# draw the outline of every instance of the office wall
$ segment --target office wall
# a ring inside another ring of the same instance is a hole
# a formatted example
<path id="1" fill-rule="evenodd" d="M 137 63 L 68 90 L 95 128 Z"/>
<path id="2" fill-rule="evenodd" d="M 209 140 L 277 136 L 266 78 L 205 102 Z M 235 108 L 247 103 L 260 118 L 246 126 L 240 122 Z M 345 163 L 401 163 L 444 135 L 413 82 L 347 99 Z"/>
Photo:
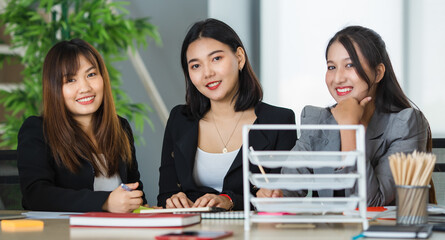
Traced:
<path id="1" fill-rule="evenodd" d="M 404 2 L 407 6 L 406 13 L 408 17 L 406 20 L 408 26 L 406 36 L 406 51 L 408 55 L 406 58 L 406 65 L 407 93 L 411 100 L 415 102 L 424 113 L 430 124 L 432 134 L 434 138 L 445 138 L 445 116 L 442 111 L 445 105 L 445 97 L 442 95 L 445 88 L 445 77 L 443 72 L 445 49 L 445 31 L 443 24 L 445 21 L 445 16 L 443 13 L 445 9 L 445 2 L 438 0 L 429 0 L 419 1 L 412 0 Z"/>
<path id="2" fill-rule="evenodd" d="M 256 0 L 241 0 L 243 1 L 235 0 L 208 0 L 208 15 L 209 17 L 218 19 L 225 22 L 235 30 L 239 36 L 246 50 L 248 57 L 253 69 L 260 79 L 261 79 L 259 68 L 260 62 L 260 14 L 260 1 Z"/>

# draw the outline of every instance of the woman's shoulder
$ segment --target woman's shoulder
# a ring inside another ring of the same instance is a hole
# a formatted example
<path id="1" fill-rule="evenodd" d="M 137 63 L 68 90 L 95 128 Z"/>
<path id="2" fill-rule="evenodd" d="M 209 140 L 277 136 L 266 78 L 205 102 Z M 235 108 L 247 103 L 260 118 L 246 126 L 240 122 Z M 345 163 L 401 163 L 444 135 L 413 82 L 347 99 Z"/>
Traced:
<path id="1" fill-rule="evenodd" d="M 127 119 L 123 117 L 118 115 L 119 123 L 120 123 L 120 127 L 126 132 L 130 134 L 129 137 L 132 138 L 133 136 L 133 134 L 131 126 Z"/>
<path id="2" fill-rule="evenodd" d="M 313 106 L 311 105 L 307 105 L 303 108 L 302 112 L 308 115 L 313 114 L 318 114 L 316 115 L 325 114 L 330 114 L 329 108 L 323 107 Z"/>
<path id="3" fill-rule="evenodd" d="M 27 118 L 26 118 L 24 122 L 25 125 L 25 123 L 28 124 L 43 124 L 43 117 L 41 116 L 31 116 Z"/>
<path id="4" fill-rule="evenodd" d="M 276 106 L 268 104 L 263 102 L 259 102 L 255 108 L 255 112 L 257 115 L 266 114 L 270 116 L 274 116 L 278 117 L 283 116 L 287 116 L 291 115 L 293 116 L 295 115 L 293 111 L 293 110 L 287 108 L 281 107 Z"/>
<path id="5" fill-rule="evenodd" d="M 179 104 L 172 108 L 172 109 L 170 112 L 169 120 L 170 119 L 193 119 L 187 113 L 187 109 L 185 104 Z"/>
<path id="6" fill-rule="evenodd" d="M 182 104 L 174 106 L 170 112 L 170 114 L 168 120 L 167 125 L 171 127 L 174 126 L 178 126 L 184 127 L 184 124 L 190 123 L 194 123 L 199 120 L 194 118 L 187 113 L 186 105 Z"/>
<path id="7" fill-rule="evenodd" d="M 406 129 L 411 128 L 416 128 L 425 127 L 429 125 L 427 120 L 421 111 L 415 108 L 407 108 L 395 113 L 389 113 L 390 116 L 388 125 L 398 125 L 402 127 L 405 126 L 404 128 Z"/>
<path id="8" fill-rule="evenodd" d="M 409 121 L 414 118 L 419 118 L 419 116 L 422 120 L 424 117 L 421 111 L 417 109 L 413 108 L 406 108 L 396 113 L 392 113 L 394 119 L 396 119 L 400 121 Z"/>
<path id="9" fill-rule="evenodd" d="M 24 121 L 21 127 L 21 129 L 36 128 L 43 128 L 43 118 L 40 116 L 30 116 Z"/>
<path id="10" fill-rule="evenodd" d="M 375 135 L 383 134 L 387 137 L 384 138 L 392 138 L 397 139 L 409 137 L 415 135 L 419 136 L 426 132 L 429 126 L 428 122 L 422 113 L 422 112 L 417 109 L 413 108 L 406 108 L 400 111 L 389 113 L 376 112 L 372 118 L 368 126 L 367 134 L 370 133 L 370 136 Z"/>
<path id="11" fill-rule="evenodd" d="M 293 111 L 293 110 L 281 107 L 274 106 L 263 102 L 259 102 L 255 108 L 255 113 L 260 122 L 266 124 L 295 124 L 295 115 Z"/>
<path id="12" fill-rule="evenodd" d="M 18 135 L 19 139 L 23 138 L 23 137 L 27 138 L 28 137 L 39 137 L 43 138 L 43 118 L 40 116 L 30 116 L 24 121 L 19 131 Z"/>
<path id="13" fill-rule="evenodd" d="M 325 107 L 320 107 L 308 105 L 306 105 L 303 109 L 301 113 L 301 122 L 302 124 L 313 123 L 317 123 L 322 121 L 326 121 L 327 119 L 332 117 L 332 113 L 330 112 L 329 108 Z"/>
<path id="14" fill-rule="evenodd" d="M 179 104 L 172 108 L 171 112 L 170 110 L 170 115 L 180 113 L 184 115 L 185 115 L 186 107 L 186 105 L 184 104 Z"/>
<path id="15" fill-rule="evenodd" d="M 127 119 L 123 117 L 118 115 L 118 118 L 120 123 L 124 128 L 130 125 L 129 124 L 129 123 Z"/>
<path id="16" fill-rule="evenodd" d="M 401 125 L 406 125 L 408 126 L 412 124 L 418 125 L 423 123 L 428 124 L 428 123 L 425 117 L 421 111 L 417 109 L 413 108 L 406 108 L 397 112 L 385 113 L 380 112 L 376 111 L 377 115 L 372 118 L 377 118 L 379 123 L 380 122 L 384 122 L 385 127 L 386 126 Z"/>

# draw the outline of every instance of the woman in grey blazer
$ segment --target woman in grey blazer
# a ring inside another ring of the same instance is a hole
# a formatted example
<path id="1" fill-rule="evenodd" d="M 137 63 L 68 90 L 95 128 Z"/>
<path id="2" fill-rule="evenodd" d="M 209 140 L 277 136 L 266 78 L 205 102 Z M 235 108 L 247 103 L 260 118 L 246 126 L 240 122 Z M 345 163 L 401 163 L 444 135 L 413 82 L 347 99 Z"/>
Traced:
<path id="1" fill-rule="evenodd" d="M 414 108 L 409 100 L 403 92 L 397 80 L 383 40 L 377 33 L 370 29 L 359 26 L 349 26 L 338 32 L 329 42 L 326 51 L 327 70 L 326 75 L 326 83 L 329 91 L 338 104 L 327 108 L 306 106 L 301 113 L 301 124 L 363 124 L 366 129 L 366 150 L 367 202 L 368 206 L 380 206 L 394 204 L 395 196 L 395 184 L 389 167 L 388 156 L 397 152 L 427 151 L 427 145 L 431 147 L 431 134 L 428 122 L 420 111 Z M 303 132 L 293 149 L 297 151 L 350 151 L 355 149 L 355 131 L 347 130 L 334 131 L 310 130 Z M 319 168 L 321 169 L 283 169 L 282 173 L 312 173 L 341 173 L 350 169 Z M 323 190 L 313 192 L 314 196 L 326 197 L 350 195 L 353 189 L 346 189 L 341 191 Z M 279 190 L 270 190 L 262 189 L 256 194 L 263 197 L 280 196 L 284 194 Z M 301 196 L 305 193 L 285 191 L 284 196 Z"/>

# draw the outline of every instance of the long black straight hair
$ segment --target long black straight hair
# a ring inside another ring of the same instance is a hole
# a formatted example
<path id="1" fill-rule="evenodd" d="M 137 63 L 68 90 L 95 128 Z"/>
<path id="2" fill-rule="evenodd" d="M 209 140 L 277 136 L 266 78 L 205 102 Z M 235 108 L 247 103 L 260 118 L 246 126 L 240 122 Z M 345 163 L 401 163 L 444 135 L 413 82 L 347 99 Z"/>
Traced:
<path id="1" fill-rule="evenodd" d="M 332 44 L 337 41 L 342 44 L 347 51 L 351 60 L 354 65 L 358 75 L 365 80 L 368 86 L 368 89 L 372 87 L 372 84 L 377 84 L 376 90 L 375 103 L 376 110 L 381 112 L 388 113 L 399 112 L 404 109 L 413 107 L 414 104 L 404 93 L 398 82 L 389 57 L 388 53 L 386 49 L 386 45 L 380 35 L 373 30 L 362 26 L 349 26 L 336 33 L 328 43 L 325 54 L 326 60 L 327 58 L 329 49 Z M 385 72 L 381 81 L 377 83 L 372 83 L 363 68 L 362 64 L 359 59 L 354 44 L 356 44 L 369 65 L 370 69 L 375 70 L 377 66 L 381 63 L 385 66 Z M 430 128 L 428 126 L 428 137 L 426 150 L 430 152 L 432 149 L 432 137 Z"/>
<path id="2" fill-rule="evenodd" d="M 409 100 L 401 88 L 398 82 L 389 57 L 387 52 L 385 43 L 382 39 L 381 36 L 371 29 L 360 26 L 349 26 L 336 33 L 332 39 L 329 42 L 326 49 L 326 60 L 330 46 L 337 41 L 342 44 L 347 51 L 356 70 L 358 75 L 365 80 L 369 89 L 373 83 L 372 83 L 363 68 L 362 64 L 359 59 L 354 43 L 357 45 L 364 57 L 368 62 L 370 69 L 375 69 L 381 62 L 385 67 L 385 72 L 383 78 L 378 84 L 376 89 L 375 104 L 377 110 L 383 112 L 398 112 L 406 108 L 411 108 L 412 106 Z"/>
<path id="3" fill-rule="evenodd" d="M 196 119 L 201 119 L 210 108 L 210 100 L 197 90 L 190 78 L 188 68 L 186 52 L 190 44 L 200 38 L 211 38 L 229 46 L 231 50 L 235 53 L 240 46 L 245 52 L 245 65 L 239 72 L 239 87 L 234 97 L 235 103 L 235 111 L 243 111 L 256 106 L 262 99 L 263 94 L 261 86 L 252 68 L 248 59 L 247 53 L 239 37 L 233 29 L 223 22 L 215 19 L 210 18 L 205 20 L 194 23 L 184 38 L 181 51 L 181 62 L 186 84 L 186 111 L 189 116 Z"/>

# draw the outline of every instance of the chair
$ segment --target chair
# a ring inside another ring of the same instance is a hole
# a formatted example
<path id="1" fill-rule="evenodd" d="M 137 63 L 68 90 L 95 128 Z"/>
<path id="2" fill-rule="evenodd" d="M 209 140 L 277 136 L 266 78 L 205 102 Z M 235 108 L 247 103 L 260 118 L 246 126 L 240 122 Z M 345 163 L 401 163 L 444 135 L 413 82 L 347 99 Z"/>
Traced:
<path id="1" fill-rule="evenodd" d="M 10 209 L 15 210 L 22 209 L 21 202 L 21 195 L 19 182 L 19 178 L 17 166 L 17 154 L 16 150 L 0 150 L 0 209 Z"/>
<path id="2" fill-rule="evenodd" d="M 445 138 L 433 138 L 433 147 L 432 151 L 436 156 L 436 162 L 433 174 L 433 181 L 435 184 L 436 195 L 438 204 L 441 205 L 445 205 L 445 150 Z"/>
<path id="3" fill-rule="evenodd" d="M 19 179 L 17 165 L 17 155 L 16 150 L 0 150 L 0 184 L 19 184 Z"/>

